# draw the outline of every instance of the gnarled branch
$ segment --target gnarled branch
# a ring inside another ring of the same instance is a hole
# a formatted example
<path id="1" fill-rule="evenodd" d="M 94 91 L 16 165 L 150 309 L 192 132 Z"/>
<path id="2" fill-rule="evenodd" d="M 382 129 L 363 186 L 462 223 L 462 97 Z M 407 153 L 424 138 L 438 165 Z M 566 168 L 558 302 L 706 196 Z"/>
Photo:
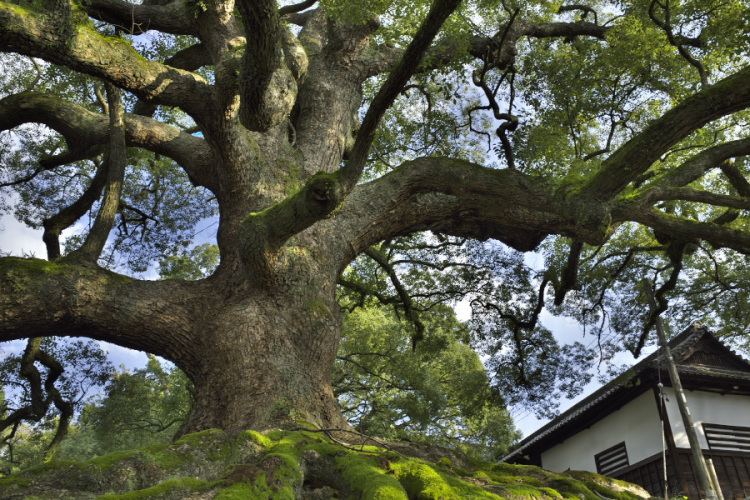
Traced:
<path id="1" fill-rule="evenodd" d="M 89 111 L 84 108 L 53 95 L 36 93 L 22 93 L 9 96 L 0 100 L 0 130 L 7 130 L 24 123 L 42 123 L 63 135 L 70 146 L 75 148 L 70 154 L 70 159 L 80 159 L 75 151 L 81 150 L 92 152 L 90 148 L 107 143 L 109 139 L 109 127 L 106 115 Z M 182 132 L 175 128 L 152 119 L 125 113 L 126 142 L 130 146 L 137 146 L 170 157 L 182 166 L 195 185 L 203 186 L 213 191 L 217 188 L 214 172 L 216 161 L 213 153 L 204 139 Z"/>
<path id="2" fill-rule="evenodd" d="M 108 82 L 107 87 L 107 97 L 109 113 L 109 143 L 105 159 L 107 175 L 103 201 L 93 225 L 83 244 L 69 255 L 69 259 L 92 263 L 96 263 L 103 250 L 114 224 L 119 205 L 127 162 L 124 116 L 124 111 L 120 89 Z"/>
<path id="3" fill-rule="evenodd" d="M 201 76 L 157 62 L 143 59 L 126 40 L 105 37 L 84 25 L 70 25 L 71 34 L 56 27 L 45 14 L 16 5 L 0 2 L 0 49 L 39 58 L 87 74 L 98 77 L 134 94 L 140 98 L 167 105 L 180 107 L 193 116 L 199 116 L 207 112 L 213 99 L 213 91 L 209 83 Z"/>
<path id="4" fill-rule="evenodd" d="M 672 147 L 691 133 L 704 125 L 722 117 L 750 106 L 750 67 L 746 67 L 684 100 L 651 124 L 621 147 L 604 161 L 599 170 L 582 185 L 579 191 L 583 196 L 587 196 L 603 201 L 609 200 L 645 171 Z"/>
<path id="5" fill-rule="evenodd" d="M 91 0 L 87 5 L 86 10 L 90 17 L 106 22 L 118 28 L 123 32 L 135 35 L 146 33 L 150 30 L 154 30 L 177 35 L 194 35 L 197 31 L 194 21 L 196 17 L 191 14 L 187 6 L 187 2 L 179 1 L 166 2 L 161 5 L 155 5 L 145 2 L 141 5 L 121 0 Z"/>

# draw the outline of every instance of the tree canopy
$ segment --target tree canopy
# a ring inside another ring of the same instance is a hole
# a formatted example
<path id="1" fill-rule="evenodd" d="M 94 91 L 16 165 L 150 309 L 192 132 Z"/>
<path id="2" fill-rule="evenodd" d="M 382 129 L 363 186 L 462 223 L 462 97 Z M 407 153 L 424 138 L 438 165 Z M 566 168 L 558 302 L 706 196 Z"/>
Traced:
<path id="1" fill-rule="evenodd" d="M 510 401 L 545 401 L 544 395 L 575 392 L 581 381 L 568 367 L 583 366 L 625 347 L 639 354 L 654 320 L 640 292 L 643 278 L 655 285 L 659 315 L 671 304 L 677 323 L 700 318 L 722 332 L 746 336 L 745 266 L 750 253 L 747 112 L 750 102 L 750 10 L 746 0 L 592 0 L 571 4 L 550 0 L 308 1 L 289 6 L 269 0 L 164 0 L 133 3 L 122 0 L 0 2 L 0 50 L 4 52 L 0 113 L 3 209 L 44 232 L 48 260 L 0 257 L 0 340 L 77 335 L 147 351 L 175 362 L 194 384 L 196 408 L 184 430 L 264 428 L 305 420 L 324 427 L 347 427 L 330 383 L 342 330 L 337 285 L 365 301 L 370 297 L 393 306 L 411 325 L 412 348 L 428 344 L 430 326 L 419 313 L 462 298 L 472 303 L 472 341 L 487 357 L 493 380 Z M 200 221 L 218 217 L 219 267 L 206 279 L 150 281 L 142 274 L 169 255 L 188 255 Z M 561 347 L 539 321 L 543 308 L 581 320 L 597 342 Z M 353 279 L 348 270 L 369 267 L 375 280 Z M 545 257 L 543 266 L 531 266 L 523 254 L 534 251 Z"/>

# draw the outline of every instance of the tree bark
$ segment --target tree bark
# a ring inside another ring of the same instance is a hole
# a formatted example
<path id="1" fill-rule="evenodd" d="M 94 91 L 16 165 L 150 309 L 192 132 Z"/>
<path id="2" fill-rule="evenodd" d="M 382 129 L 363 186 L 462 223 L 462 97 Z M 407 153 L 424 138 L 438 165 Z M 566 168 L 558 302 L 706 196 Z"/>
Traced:
<path id="1" fill-rule="evenodd" d="M 728 158 L 750 152 L 747 138 L 710 147 L 647 184 L 635 182 L 660 156 L 699 128 L 750 105 L 750 69 L 743 69 L 686 99 L 637 134 L 594 169 L 588 179 L 547 178 L 514 170 L 499 170 L 452 158 L 415 158 L 368 183 L 361 179 L 372 141 L 385 113 L 414 74 L 471 56 L 494 68 L 513 68 L 523 37 L 606 40 L 607 28 L 590 22 L 556 23 L 530 22 L 514 15 L 495 35 L 440 40 L 440 28 L 460 1 L 436 0 L 410 44 L 376 45 L 377 18 L 354 26 L 328 17 L 323 8 L 298 14 L 268 1 L 249 1 L 231 2 L 157 1 L 138 5 L 120 0 L 93 0 L 84 7 L 89 16 L 136 35 L 151 30 L 194 37 L 198 43 L 161 62 L 144 58 L 129 42 L 103 35 L 78 8 L 54 24 L 44 6 L 0 1 L 0 50 L 39 58 L 112 84 L 137 98 L 136 113 L 124 113 L 122 126 L 110 127 L 106 116 L 53 95 L 25 92 L 0 99 L 0 131 L 30 122 L 47 125 L 65 137 L 70 150 L 47 161 L 48 168 L 93 154 L 112 139 L 111 128 L 122 131 L 126 146 L 143 148 L 172 158 L 187 174 L 193 185 L 208 188 L 220 205 L 218 240 L 222 261 L 214 276 L 196 282 L 136 280 L 96 267 L 100 243 L 85 263 L 60 255 L 53 262 L 0 257 L 0 341 L 52 335 L 85 336 L 157 354 L 175 362 L 195 382 L 196 410 L 185 431 L 218 427 L 229 430 L 296 425 L 301 419 L 325 428 L 347 427 L 331 389 L 330 374 L 341 333 L 335 283 L 356 256 L 384 239 L 425 230 L 480 239 L 495 238 L 520 251 L 534 250 L 548 235 L 564 235 L 580 244 L 603 245 L 622 222 L 634 221 L 683 240 L 696 237 L 750 254 L 750 237 L 745 230 L 669 215 L 654 206 L 663 199 L 703 202 L 729 209 L 748 209 L 747 200 L 733 194 L 714 195 L 685 187 Z M 193 119 L 201 133 L 195 135 L 143 115 L 154 115 L 157 106 L 176 107 Z M 390 73 L 365 114 L 361 129 L 358 118 L 367 80 Z M 80 202 L 48 224 L 65 225 L 102 190 L 98 182 Z M 742 194 L 747 187 L 731 168 L 724 169 Z M 302 25 L 297 36 L 283 24 L 282 16 Z M 201 67 L 213 72 L 210 79 L 197 72 Z"/>

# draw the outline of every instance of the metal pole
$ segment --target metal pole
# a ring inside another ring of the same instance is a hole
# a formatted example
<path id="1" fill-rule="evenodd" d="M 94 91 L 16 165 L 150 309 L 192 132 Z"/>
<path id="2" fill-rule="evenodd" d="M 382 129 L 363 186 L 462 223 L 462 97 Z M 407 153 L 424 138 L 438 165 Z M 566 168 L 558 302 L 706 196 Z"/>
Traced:
<path id="1" fill-rule="evenodd" d="M 678 406 L 687 435 L 694 463 L 699 486 L 703 489 L 705 498 L 709 500 L 719 500 L 711 482 L 709 472 L 705 462 L 694 426 L 674 360 L 669 349 L 660 316 L 656 316 L 655 322 L 661 348 L 662 348 L 672 385 L 675 391 Z M 652 312 L 657 308 L 653 291 L 649 282 L 644 280 L 645 287 Z"/>

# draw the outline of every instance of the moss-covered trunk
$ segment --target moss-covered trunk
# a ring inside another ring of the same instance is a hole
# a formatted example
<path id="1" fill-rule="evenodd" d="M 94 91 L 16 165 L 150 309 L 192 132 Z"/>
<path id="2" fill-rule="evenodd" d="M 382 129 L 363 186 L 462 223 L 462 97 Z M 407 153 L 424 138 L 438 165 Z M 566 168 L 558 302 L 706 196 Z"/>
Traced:
<path id="1" fill-rule="evenodd" d="M 335 296 L 335 283 L 327 283 L 304 274 L 299 268 L 289 269 L 272 287 L 250 293 L 250 298 L 220 300 L 207 318 L 207 324 L 198 326 L 194 336 L 196 355 L 187 363 L 176 362 L 195 383 L 195 412 L 185 431 L 190 432 L 212 428 L 228 430 L 263 429 L 298 425 L 301 420 L 326 428 L 348 428 L 332 391 L 330 372 L 337 354 L 341 326 Z"/>
<path id="2" fill-rule="evenodd" d="M 356 450 L 332 441 L 322 432 L 294 431 L 225 433 L 217 430 L 188 435 L 171 445 L 115 453 L 80 463 L 52 463 L 0 480 L 0 500 L 22 498 L 52 499 L 56 498 L 97 499 L 173 499 L 196 498 L 208 499 L 351 498 L 405 500 L 414 499 L 560 500 L 564 498 L 630 500 L 648 499 L 649 493 L 637 486 L 588 472 L 574 471 L 555 474 L 536 467 L 489 463 L 469 459 L 461 453 L 435 447 L 374 441 Z"/>

